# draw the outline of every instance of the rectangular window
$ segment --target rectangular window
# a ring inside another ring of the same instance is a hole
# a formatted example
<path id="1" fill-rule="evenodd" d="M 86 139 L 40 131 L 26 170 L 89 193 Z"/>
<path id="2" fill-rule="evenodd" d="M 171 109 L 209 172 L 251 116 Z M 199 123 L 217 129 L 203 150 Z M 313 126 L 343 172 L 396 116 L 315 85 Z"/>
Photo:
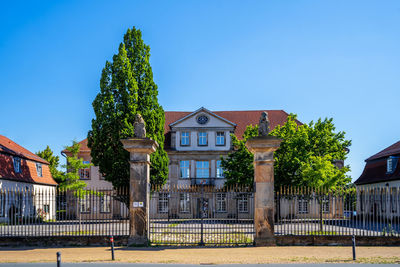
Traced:
<path id="1" fill-rule="evenodd" d="M 308 200 L 303 199 L 299 199 L 298 201 L 299 209 L 299 213 L 302 214 L 307 214 L 308 212 Z"/>
<path id="2" fill-rule="evenodd" d="M 161 213 L 168 213 L 168 193 L 159 193 L 158 206 L 158 212 Z"/>
<path id="3" fill-rule="evenodd" d="M 40 163 L 36 163 L 37 176 L 40 177 L 42 177 L 42 164 Z"/>
<path id="4" fill-rule="evenodd" d="M 190 178 L 190 162 L 187 160 L 183 161 L 180 161 L 180 178 Z"/>
<path id="5" fill-rule="evenodd" d="M 392 188 L 390 196 L 391 209 L 392 213 L 396 213 L 397 211 L 397 203 L 396 199 L 397 193 L 397 188 Z"/>
<path id="6" fill-rule="evenodd" d="M 43 204 L 43 210 L 45 213 L 49 213 L 50 211 L 50 205 L 49 204 L 45 204 L 44 206 Z"/>
<path id="7" fill-rule="evenodd" d="M 100 212 L 103 213 L 110 213 L 111 211 L 111 196 L 103 193 L 100 197 Z"/>
<path id="8" fill-rule="evenodd" d="M 223 169 L 221 165 L 221 160 L 217 160 L 216 165 L 216 177 L 219 178 L 224 178 L 224 174 Z"/>
<path id="9" fill-rule="evenodd" d="M 79 175 L 81 180 L 89 180 L 90 178 L 90 168 L 86 168 L 84 169 L 79 169 Z M 90 164 L 90 161 L 83 161 L 83 164 Z"/>
<path id="10" fill-rule="evenodd" d="M 207 132 L 199 132 L 198 135 L 198 145 L 201 146 L 207 146 L 208 142 L 207 141 Z"/>
<path id="11" fill-rule="evenodd" d="M 330 209 L 329 202 L 330 204 L 329 200 L 329 196 L 327 196 L 323 198 L 322 203 L 322 212 L 325 213 L 329 213 L 329 207 Z"/>
<path id="12" fill-rule="evenodd" d="M 385 189 L 382 189 L 381 192 L 381 212 L 386 212 L 386 193 Z"/>
<path id="13" fill-rule="evenodd" d="M 196 178 L 209 178 L 209 161 L 197 161 L 196 164 Z"/>
<path id="14" fill-rule="evenodd" d="M 364 211 L 364 204 L 365 198 L 364 193 L 365 192 L 361 191 L 359 197 L 360 195 L 360 210 L 363 211 Z"/>
<path id="15" fill-rule="evenodd" d="M 219 212 L 226 212 L 227 208 L 227 202 L 226 193 L 217 193 L 216 196 L 216 211 Z"/>
<path id="16" fill-rule="evenodd" d="M 17 157 L 13 157 L 13 159 L 14 169 L 15 173 L 21 173 L 21 158 Z"/>
<path id="17" fill-rule="evenodd" d="M 180 141 L 181 146 L 189 146 L 190 144 L 190 133 L 188 132 L 181 132 L 181 136 Z"/>
<path id="18" fill-rule="evenodd" d="M 6 198 L 5 200 L 5 195 L 6 194 L 2 193 L 0 195 L 0 217 L 4 217 L 5 215 L 5 204 Z"/>
<path id="19" fill-rule="evenodd" d="M 83 213 L 90 213 L 91 209 L 90 208 L 90 197 L 89 195 L 85 195 L 81 197 L 79 201 L 80 201 L 80 212 Z"/>
<path id="20" fill-rule="evenodd" d="M 248 195 L 246 194 L 241 194 L 238 198 L 238 209 L 239 213 L 247 213 L 248 211 Z"/>
<path id="21" fill-rule="evenodd" d="M 186 213 L 190 212 L 190 197 L 189 193 L 181 193 L 180 196 L 179 208 L 181 213 Z"/>
<path id="22" fill-rule="evenodd" d="M 216 145 L 219 146 L 224 146 L 225 144 L 225 132 L 216 132 Z"/>

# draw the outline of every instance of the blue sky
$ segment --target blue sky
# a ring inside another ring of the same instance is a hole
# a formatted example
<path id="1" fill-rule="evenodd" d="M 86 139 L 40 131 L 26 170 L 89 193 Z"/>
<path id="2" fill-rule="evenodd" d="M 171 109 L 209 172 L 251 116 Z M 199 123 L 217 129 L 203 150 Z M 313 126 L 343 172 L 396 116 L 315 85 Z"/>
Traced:
<path id="1" fill-rule="evenodd" d="M 0 9 L 0 133 L 34 152 L 49 146 L 58 153 L 74 139 L 79 140 L 85 138 L 93 116 L 91 104 L 99 89 L 100 74 L 106 60 L 110 60 L 117 49 L 127 28 L 134 26 L 142 30 L 144 41 L 151 46 L 151 61 L 155 80 L 159 87 L 159 101 L 165 110 L 195 110 L 202 106 L 214 110 L 279 109 L 298 114 L 299 121 L 306 122 L 332 116 L 337 129 L 346 132 L 346 137 L 353 142 L 347 163 L 351 165 L 353 181 L 360 175 L 364 166 L 364 159 L 399 140 L 400 123 L 398 113 L 400 90 L 400 1 L 193 1 L 115 1 L 10 1 Z"/>

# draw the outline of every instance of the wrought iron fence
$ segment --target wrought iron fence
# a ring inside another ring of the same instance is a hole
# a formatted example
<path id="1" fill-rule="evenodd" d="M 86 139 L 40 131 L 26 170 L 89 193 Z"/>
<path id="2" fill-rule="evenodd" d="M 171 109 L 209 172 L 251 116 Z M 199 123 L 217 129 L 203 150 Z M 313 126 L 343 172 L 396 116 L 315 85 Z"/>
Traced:
<path id="1" fill-rule="evenodd" d="M 302 187 L 284 187 L 275 192 L 275 235 L 324 235 L 328 236 L 337 235 L 378 236 L 400 236 L 400 202 L 399 187 L 393 187 L 385 186 L 381 187 L 365 186 L 361 186 L 357 188 L 341 188 L 334 190 L 319 189 Z"/>
<path id="2" fill-rule="evenodd" d="M 253 192 L 249 188 L 229 187 L 219 188 L 205 184 L 205 185 L 173 187 L 153 187 L 151 191 L 150 210 L 150 240 L 152 244 L 161 245 L 249 245 L 253 244 L 254 234 L 254 222 L 253 218 L 254 204 L 254 199 Z"/>
<path id="3" fill-rule="evenodd" d="M 96 189 L 74 190 L 62 190 L 54 188 L 31 187 L 29 188 L 12 188 L 0 190 L 0 236 L 106 236 L 111 235 L 120 236 L 129 234 L 128 210 L 126 204 L 128 200 L 128 193 L 127 189 Z"/>

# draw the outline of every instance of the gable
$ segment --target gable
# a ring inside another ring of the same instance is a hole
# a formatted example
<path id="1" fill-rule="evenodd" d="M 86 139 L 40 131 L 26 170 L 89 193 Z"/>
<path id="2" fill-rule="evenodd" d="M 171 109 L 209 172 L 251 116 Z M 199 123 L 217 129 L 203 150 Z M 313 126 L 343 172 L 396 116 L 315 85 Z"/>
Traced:
<path id="1" fill-rule="evenodd" d="M 204 108 L 200 108 L 200 109 L 194 112 L 189 114 L 178 120 L 170 124 L 170 128 L 233 128 L 237 125 L 235 123 L 231 122 L 224 118 L 219 116 L 212 112 Z"/>

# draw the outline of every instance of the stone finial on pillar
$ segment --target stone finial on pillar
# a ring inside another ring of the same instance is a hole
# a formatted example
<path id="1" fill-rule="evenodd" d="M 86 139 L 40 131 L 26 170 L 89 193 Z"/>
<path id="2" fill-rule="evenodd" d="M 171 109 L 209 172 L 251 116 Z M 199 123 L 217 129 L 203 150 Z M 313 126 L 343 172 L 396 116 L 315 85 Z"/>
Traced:
<path id="1" fill-rule="evenodd" d="M 149 138 L 131 138 L 129 139 L 122 139 L 121 141 L 125 150 L 130 151 L 130 188 L 129 192 L 130 196 L 129 201 L 129 217 L 130 223 L 129 240 L 129 244 L 138 245 L 147 245 L 149 238 L 149 212 L 150 180 L 150 154 L 156 151 L 158 147 L 157 142 Z"/>
<path id="2" fill-rule="evenodd" d="M 263 135 L 260 134 L 260 136 L 250 139 L 246 143 L 247 148 L 254 154 L 254 170 L 255 196 L 254 215 L 255 237 L 254 241 L 256 246 L 272 246 L 276 245 L 274 234 L 274 165 L 273 154 L 279 147 L 282 140 L 276 137 Z"/>

